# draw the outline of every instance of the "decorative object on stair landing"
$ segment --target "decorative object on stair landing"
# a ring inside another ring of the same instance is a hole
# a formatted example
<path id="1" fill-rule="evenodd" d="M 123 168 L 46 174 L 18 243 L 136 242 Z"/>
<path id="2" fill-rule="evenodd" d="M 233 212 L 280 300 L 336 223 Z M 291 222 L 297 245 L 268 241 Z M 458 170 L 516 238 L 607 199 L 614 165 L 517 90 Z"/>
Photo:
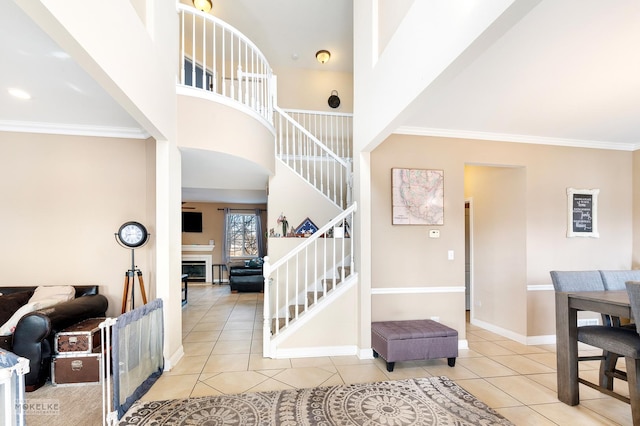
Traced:
<path id="1" fill-rule="evenodd" d="M 330 97 L 328 99 L 328 105 L 332 108 L 338 108 L 340 104 L 340 99 L 336 90 L 332 90 Z"/>
<path id="2" fill-rule="evenodd" d="M 180 426 L 208 424 L 217 425 L 228 424 L 249 426 L 258 425 L 296 425 L 301 426 L 324 425 L 382 425 L 417 426 L 456 425 L 460 426 L 483 425 L 495 425 L 512 426 L 513 424 L 445 376 L 315 388 L 201 397 L 177 400 L 136 402 L 120 421 L 119 425 L 173 425 Z"/>
<path id="3" fill-rule="evenodd" d="M 295 235 L 298 236 L 302 236 L 307 237 L 316 232 L 317 232 L 318 228 L 308 217 L 295 229 Z"/>
<path id="4" fill-rule="evenodd" d="M 329 51 L 327 50 L 320 50 L 316 52 L 316 59 L 322 64 L 323 64 L 329 61 L 331 55 Z"/>
<path id="5" fill-rule="evenodd" d="M 199 10 L 203 12 L 207 13 L 211 10 L 212 6 L 212 0 L 193 0 L 194 7 Z"/>
<path id="6" fill-rule="evenodd" d="M 444 225 L 444 170 L 426 170 L 414 169 L 392 168 L 392 225 Z"/>
<path id="7" fill-rule="evenodd" d="M 333 229 L 333 237 L 336 238 L 349 238 L 349 230 L 350 226 L 346 218 L 345 218 L 342 223 L 337 223 Z"/>
<path id="8" fill-rule="evenodd" d="M 282 236 L 285 237 L 287 236 L 288 224 L 288 222 L 285 216 L 284 216 L 282 212 L 281 214 L 277 220 L 278 225 L 282 225 Z"/>

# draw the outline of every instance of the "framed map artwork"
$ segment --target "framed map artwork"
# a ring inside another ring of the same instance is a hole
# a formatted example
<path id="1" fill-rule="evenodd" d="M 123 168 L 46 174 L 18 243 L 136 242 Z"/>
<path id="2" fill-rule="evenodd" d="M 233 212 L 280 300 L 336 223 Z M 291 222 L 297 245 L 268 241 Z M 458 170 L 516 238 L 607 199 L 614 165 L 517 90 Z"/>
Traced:
<path id="1" fill-rule="evenodd" d="M 392 225 L 444 225 L 444 172 L 439 170 L 410 169 L 392 168 Z"/>

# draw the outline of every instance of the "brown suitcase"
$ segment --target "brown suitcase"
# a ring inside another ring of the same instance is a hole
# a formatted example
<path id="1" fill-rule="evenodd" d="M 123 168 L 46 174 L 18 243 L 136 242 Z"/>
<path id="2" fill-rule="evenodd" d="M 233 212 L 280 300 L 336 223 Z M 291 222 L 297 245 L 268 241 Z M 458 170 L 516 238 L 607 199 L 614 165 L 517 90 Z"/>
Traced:
<path id="1" fill-rule="evenodd" d="M 83 321 L 67 328 L 57 333 L 54 342 L 54 350 L 56 354 L 63 354 L 95 353 L 100 352 L 101 342 L 101 336 L 99 324 L 103 322 L 106 318 L 91 318 Z"/>
<path id="2" fill-rule="evenodd" d="M 102 353 L 92 353 L 88 354 L 73 354 L 57 355 L 53 357 L 51 365 L 51 381 L 53 385 L 65 385 L 91 383 L 96 383 L 100 382 L 100 365 L 102 358 Z"/>

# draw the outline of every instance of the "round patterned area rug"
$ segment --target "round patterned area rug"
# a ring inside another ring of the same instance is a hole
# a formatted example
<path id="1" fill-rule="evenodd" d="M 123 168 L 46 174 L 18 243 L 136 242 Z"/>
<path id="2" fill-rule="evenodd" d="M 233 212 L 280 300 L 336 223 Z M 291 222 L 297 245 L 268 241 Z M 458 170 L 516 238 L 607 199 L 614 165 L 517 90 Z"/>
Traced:
<path id="1" fill-rule="evenodd" d="M 289 426 L 334 425 L 338 426 L 356 425 L 363 426 L 386 425 L 393 426 L 510 425 L 512 424 L 445 376 L 319 388 L 227 395 L 176 400 L 136 403 L 122 419 L 119 425 L 200 425 L 204 426 L 231 425 L 285 425 Z"/>

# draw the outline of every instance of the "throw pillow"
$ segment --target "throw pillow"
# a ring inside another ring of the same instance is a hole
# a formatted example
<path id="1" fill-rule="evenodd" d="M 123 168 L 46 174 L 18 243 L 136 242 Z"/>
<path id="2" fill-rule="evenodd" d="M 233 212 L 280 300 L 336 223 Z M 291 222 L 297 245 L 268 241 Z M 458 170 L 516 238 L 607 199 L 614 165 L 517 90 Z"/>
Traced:
<path id="1" fill-rule="evenodd" d="M 18 309 L 11 317 L 11 318 L 0 327 L 0 336 L 13 334 L 15 328 L 22 317 L 28 313 L 41 309 L 47 308 L 55 305 L 61 302 L 59 299 L 47 299 L 34 302 L 30 302 Z"/>
<path id="2" fill-rule="evenodd" d="M 8 321 L 15 312 L 22 306 L 26 304 L 31 296 L 32 292 L 30 291 L 21 291 L 23 292 L 18 292 L 4 295 L 0 296 L 0 324 L 3 324 Z"/>
<path id="3" fill-rule="evenodd" d="M 258 268 L 263 266 L 263 262 L 264 262 L 262 258 L 258 258 L 250 260 L 248 266 L 254 268 Z"/>
<path id="4" fill-rule="evenodd" d="M 75 288 L 72 286 L 40 286 L 35 289 L 33 296 L 30 298 L 29 302 L 36 302 L 42 300 L 52 299 L 56 299 L 62 302 L 74 299 L 75 295 Z"/>

